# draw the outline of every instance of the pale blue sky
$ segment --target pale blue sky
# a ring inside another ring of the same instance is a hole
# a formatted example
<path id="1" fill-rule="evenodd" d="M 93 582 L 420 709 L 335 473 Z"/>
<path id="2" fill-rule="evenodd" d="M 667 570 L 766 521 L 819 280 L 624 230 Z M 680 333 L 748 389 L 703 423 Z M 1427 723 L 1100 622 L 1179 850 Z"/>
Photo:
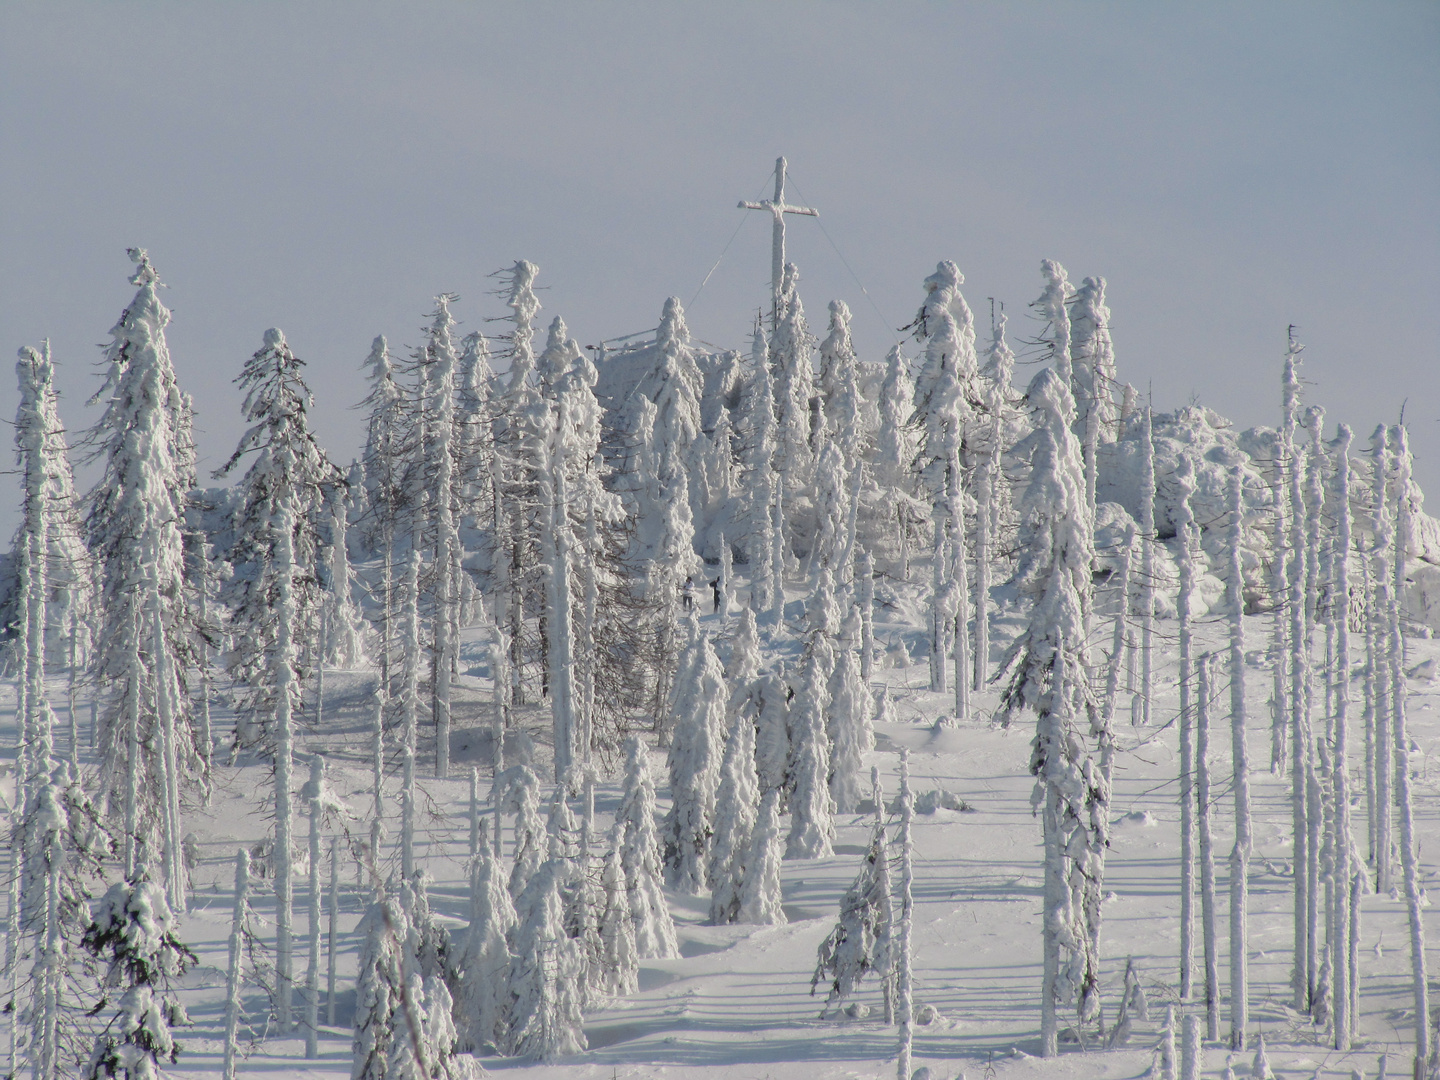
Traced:
<path id="1" fill-rule="evenodd" d="M 49 334 L 61 365 L 67 423 L 83 427 L 99 344 L 130 294 L 125 246 L 148 246 L 175 315 L 169 339 L 181 382 L 196 398 L 206 471 L 226 459 L 241 429 L 233 375 L 274 324 L 309 363 L 319 432 L 337 460 L 349 460 L 360 442 L 361 363 L 376 332 L 411 345 L 435 292 L 459 292 L 457 314 L 471 329 L 502 310 L 487 274 L 523 256 L 541 265 L 545 319 L 561 313 L 582 343 L 652 327 L 668 294 L 687 303 L 743 217 L 735 202 L 762 194 L 776 154 L 790 158 L 794 196 L 820 208 L 822 221 L 792 220 L 789 236 L 812 324 L 822 331 L 827 300 L 847 300 L 862 354 L 877 360 L 919 303 L 921 281 L 941 257 L 957 261 L 984 333 L 991 295 L 1007 302 L 1014 341 L 1030 334 L 1025 305 L 1039 293 L 1042 257 L 1107 279 L 1120 372 L 1166 410 L 1196 399 L 1243 425 L 1274 422 L 1286 324 L 1298 323 L 1312 398 L 1364 437 L 1407 396 L 1420 480 L 1440 493 L 1440 354 L 1435 277 L 1440 243 L 1440 5 L 1433 3 L 705 4 L 5 4 L 0 9 L 0 241 L 9 269 L 0 297 L 0 334 L 10 350 Z M 769 223 L 753 213 L 690 312 L 691 329 L 708 341 L 742 348 L 754 311 L 767 302 Z M 0 378 L 0 416 L 14 414 L 14 386 Z M 820 224 L 870 292 L 862 295 Z M 6 498 L 0 528 L 15 522 Z"/>

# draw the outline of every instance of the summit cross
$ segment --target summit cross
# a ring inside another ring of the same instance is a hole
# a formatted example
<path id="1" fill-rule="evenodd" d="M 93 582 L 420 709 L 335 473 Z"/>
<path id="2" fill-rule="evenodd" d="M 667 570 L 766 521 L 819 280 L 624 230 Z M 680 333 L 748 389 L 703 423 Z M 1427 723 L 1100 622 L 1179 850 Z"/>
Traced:
<path id="1" fill-rule="evenodd" d="M 742 200 L 737 207 L 750 210 L 765 210 L 773 215 L 772 248 L 772 326 L 778 322 L 783 272 L 785 263 L 784 252 L 785 231 L 784 214 L 791 214 L 818 217 L 818 211 L 812 208 L 787 205 L 784 200 L 784 188 L 787 164 L 783 156 L 776 159 L 774 196 L 772 200 L 756 202 Z"/>

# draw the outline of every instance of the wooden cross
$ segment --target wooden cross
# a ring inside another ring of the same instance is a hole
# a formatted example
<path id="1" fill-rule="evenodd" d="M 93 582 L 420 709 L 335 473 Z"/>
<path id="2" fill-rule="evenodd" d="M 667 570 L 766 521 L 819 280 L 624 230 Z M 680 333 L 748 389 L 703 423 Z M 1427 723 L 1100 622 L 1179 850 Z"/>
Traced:
<path id="1" fill-rule="evenodd" d="M 776 159 L 774 199 L 767 201 L 741 201 L 737 206 L 744 209 L 769 211 L 773 217 L 772 248 L 772 327 L 778 320 L 780 297 L 785 262 L 784 253 L 785 228 L 783 215 L 788 213 L 814 217 L 818 217 L 818 211 L 811 208 L 787 205 L 784 200 L 784 187 L 787 163 L 783 156 Z"/>

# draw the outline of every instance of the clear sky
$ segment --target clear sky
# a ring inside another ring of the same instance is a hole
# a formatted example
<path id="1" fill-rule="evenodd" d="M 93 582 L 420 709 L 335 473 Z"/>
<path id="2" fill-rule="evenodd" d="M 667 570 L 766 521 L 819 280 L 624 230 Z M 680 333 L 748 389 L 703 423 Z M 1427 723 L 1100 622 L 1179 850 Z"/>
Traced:
<path id="1" fill-rule="evenodd" d="M 98 345 L 131 295 L 125 247 L 146 246 L 169 289 L 171 347 L 181 384 L 195 396 L 204 469 L 223 463 L 242 430 L 233 378 L 273 325 L 309 365 L 318 432 L 340 462 L 360 445 L 361 364 L 376 333 L 413 345 L 434 293 L 454 291 L 467 329 L 504 312 L 489 274 L 523 256 L 541 266 L 543 319 L 560 313 L 583 344 L 653 327 L 666 296 L 679 295 L 700 339 L 742 348 L 755 311 L 768 302 L 769 220 L 735 204 L 764 194 L 776 155 L 791 160 L 791 197 L 820 208 L 821 220 L 790 219 L 789 240 L 812 325 L 823 333 L 827 300 L 848 301 L 861 354 L 877 361 L 919 304 L 922 280 L 942 257 L 957 261 L 984 337 L 991 296 L 1011 312 L 1012 342 L 1033 335 L 1025 305 L 1040 293 L 1040 259 L 1106 278 L 1120 373 L 1165 410 L 1197 400 L 1244 426 L 1275 422 L 1287 324 L 1306 345 L 1308 395 L 1364 438 L 1406 400 L 1421 483 L 1440 493 L 1440 302 L 1440 4 L 1426 3 L 455 3 L 7 3 L 0 5 L 0 240 L 8 269 L 0 297 L 0 333 L 10 350 L 48 335 L 62 367 L 63 415 L 74 429 L 90 423 Z M 0 415 L 14 415 L 13 378 L 0 378 Z M 689 303 L 733 233 L 735 240 L 695 302 Z M 0 501 L 0 529 L 16 523 L 9 496 Z"/>

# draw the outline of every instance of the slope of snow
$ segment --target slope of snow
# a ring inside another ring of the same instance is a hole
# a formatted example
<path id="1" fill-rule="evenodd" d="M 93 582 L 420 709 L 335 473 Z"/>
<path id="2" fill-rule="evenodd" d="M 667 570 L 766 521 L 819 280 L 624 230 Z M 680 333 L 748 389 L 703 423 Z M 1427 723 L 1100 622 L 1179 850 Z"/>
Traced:
<path id="1" fill-rule="evenodd" d="M 1102 941 L 1106 1014 L 1113 1016 L 1126 959 L 1133 958 L 1151 1004 L 1151 1023 L 1138 1023 L 1129 1048 L 1084 1053 L 1063 1038 L 1059 1059 L 1038 1059 L 1040 960 L 1040 830 L 1031 815 L 1030 728 L 993 726 L 994 688 L 977 694 L 974 722 L 937 731 L 935 718 L 953 710 L 953 698 L 927 692 L 925 665 L 876 667 L 876 688 L 888 684 L 900 720 L 877 724 L 877 747 L 865 760 L 879 765 L 888 797 L 894 797 L 898 748 L 908 747 L 915 792 L 951 792 L 972 809 L 917 814 L 914 944 L 916 1008 L 915 1064 L 930 1066 L 935 1077 L 1138 1077 L 1149 1065 L 1166 1002 L 1176 1002 L 1178 843 L 1175 660 L 1160 660 L 1155 729 L 1120 726 Z M 864 985 L 854 999 L 869 1016 L 819 1020 L 822 997 L 809 995 L 817 948 L 837 917 L 839 899 L 859 868 L 871 820 L 869 813 L 839 816 L 834 856 L 782 865 L 786 926 L 707 926 L 708 896 L 669 897 L 680 941 L 679 959 L 642 961 L 639 993 L 608 1002 L 585 1017 L 589 1050 L 553 1066 L 487 1057 L 486 1070 L 519 1078 L 697 1077 L 732 1080 L 766 1077 L 806 1080 L 893 1075 L 897 1033 L 881 1021 L 878 987 Z M 1289 1008 L 1290 876 L 1288 780 L 1259 770 L 1252 777 L 1256 847 L 1250 884 L 1252 1012 L 1278 1074 L 1347 1079 L 1355 1067 L 1373 1075 L 1377 1054 L 1389 1050 L 1392 1074 L 1406 1071 L 1409 967 L 1404 907 L 1398 900 L 1367 894 L 1363 903 L 1358 1049 L 1342 1056 Z M 192 911 L 182 921 L 182 937 L 201 957 L 182 989 L 194 1027 L 178 1032 L 184 1050 L 168 1077 L 214 1077 L 220 1071 L 226 953 L 236 847 L 255 845 L 270 829 L 262 808 L 271 779 L 265 763 L 245 757 L 218 769 L 215 799 L 185 817 L 197 840 Z M 459 934 L 468 907 L 464 866 L 468 842 L 468 768 L 477 764 L 488 791 L 488 672 L 477 662 L 457 685 L 452 751 L 457 780 L 425 779 L 416 862 L 432 875 L 431 906 Z M 357 923 L 371 883 L 355 858 L 342 865 L 337 1027 L 322 1027 L 318 1060 L 302 1060 L 303 1037 L 266 1038 L 264 996 L 252 981 L 243 995 L 250 1034 L 241 1075 L 348 1077 Z M 299 751 L 327 754 L 332 784 L 354 815 L 342 826 L 356 842 L 368 836 L 368 704 L 375 677 L 369 672 L 330 672 L 324 729 L 301 734 Z M 1440 774 L 1428 760 L 1440 747 L 1440 684 L 1411 679 L 1411 728 L 1419 748 L 1416 809 L 1422 856 L 1440 848 Z M 905 640 L 918 658 L 920 601 L 911 588 L 890 586 L 890 611 L 876 622 L 881 649 Z M 1227 853 L 1231 842 L 1228 739 L 1215 734 L 1216 851 Z M 1268 677 L 1257 669 L 1250 679 L 1251 761 L 1268 762 Z M 549 714 L 533 706 L 519 714 L 542 776 L 548 774 Z M 596 795 L 602 833 L 619 798 L 618 763 L 613 763 Z M 1410 638 L 1409 668 L 1440 658 L 1440 642 Z M 1197 629 L 1197 652 L 1221 647 L 1223 625 L 1203 618 Z M 1247 619 L 1252 663 L 1261 664 L 1267 623 Z M 263 881 L 251 891 L 273 939 L 273 897 Z M 1205 1047 L 1203 1076 L 1220 1076 L 1227 1055 L 1223 1047 Z M 995 658 L 1016 630 L 1015 616 L 997 616 Z M 1218 866 L 1219 926 L 1226 927 L 1227 866 Z M 701 623 L 724 644 L 733 627 L 708 614 Z M 1357 718 L 1351 741 L 1359 778 L 1364 744 Z M 397 780 L 391 775 L 387 811 L 398 814 Z M 398 857 L 387 848 L 381 872 L 392 870 Z M 796 642 L 785 640 L 778 652 L 793 660 Z M 479 641 L 468 641 L 465 657 L 479 657 Z M 1175 624 L 1161 620 L 1159 634 L 1167 640 Z"/>

